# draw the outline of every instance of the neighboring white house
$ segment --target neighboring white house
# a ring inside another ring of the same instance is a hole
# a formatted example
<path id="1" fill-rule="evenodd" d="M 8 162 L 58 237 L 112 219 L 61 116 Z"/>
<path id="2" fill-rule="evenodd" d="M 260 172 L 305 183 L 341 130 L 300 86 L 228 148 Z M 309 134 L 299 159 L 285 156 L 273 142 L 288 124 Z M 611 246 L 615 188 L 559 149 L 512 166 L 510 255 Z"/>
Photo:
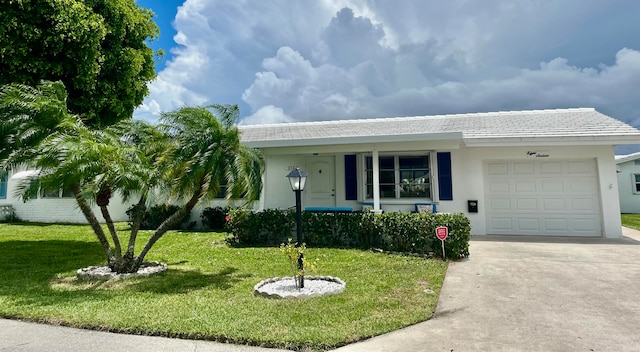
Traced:
<path id="1" fill-rule="evenodd" d="M 259 208 L 288 208 L 294 205 L 294 196 L 285 177 L 294 167 L 300 167 L 309 174 L 303 198 L 303 207 L 344 207 L 358 210 L 370 205 L 377 211 L 413 211 L 417 204 L 434 203 L 438 212 L 464 213 L 471 220 L 472 234 L 547 235 L 621 237 L 620 207 L 613 147 L 619 144 L 640 144 L 640 131 L 620 121 L 588 108 L 569 109 L 407 117 L 244 126 L 240 126 L 244 143 L 262 150 L 266 160 L 265 185 Z"/>
<path id="2" fill-rule="evenodd" d="M 471 220 L 472 234 L 544 235 L 621 237 L 620 205 L 613 146 L 625 144 L 640 144 L 640 130 L 589 108 L 507 112 L 349 120 L 265 125 L 241 125 L 242 142 L 263 152 L 266 163 L 263 193 L 255 209 L 290 208 L 296 203 L 294 195 L 285 176 L 297 166 L 310 174 L 303 195 L 303 207 L 349 208 L 355 211 L 370 207 L 377 211 L 413 211 L 421 204 L 434 204 L 438 212 L 463 213 Z M 0 203 L 13 203 L 18 216 L 26 220 L 37 220 L 32 215 L 41 211 L 41 207 L 72 210 L 81 215 L 66 199 L 38 199 L 21 205 L 10 197 Z"/>
<path id="3" fill-rule="evenodd" d="M 24 202 L 20 197 L 16 197 L 16 189 L 19 183 L 28 178 L 35 175 L 36 171 L 20 171 L 9 175 L 4 178 L 4 190 L 2 187 L 2 180 L 0 180 L 0 208 L 5 213 L 0 215 L 0 220 L 7 216 L 10 211 L 20 219 L 26 221 L 52 223 L 87 223 L 87 220 L 78 208 L 73 194 L 68 190 L 41 190 L 35 199 Z M 127 221 L 126 210 L 131 204 L 124 204 L 117 194 L 111 202 L 110 208 L 110 212 L 114 221 Z M 94 205 L 93 210 L 100 222 L 104 221 L 98 206 Z"/>
<path id="4" fill-rule="evenodd" d="M 19 184 L 28 178 L 37 175 L 36 171 L 19 171 L 0 178 L 0 221 L 14 214 L 21 220 L 33 222 L 54 223 L 87 223 L 86 219 L 78 207 L 74 197 L 70 190 L 41 190 L 36 197 L 25 202 L 20 197 L 16 196 L 16 190 Z M 117 222 L 123 222 L 129 220 L 126 210 L 139 200 L 135 197 L 125 204 L 119 194 L 114 194 L 109 206 L 110 217 Z M 226 206 L 223 198 L 215 200 L 208 204 L 196 207 L 191 214 L 191 221 L 200 221 L 199 215 L 206 206 Z M 104 222 L 99 206 L 92 204 L 93 211 L 100 222 Z M 154 201 L 162 203 L 162 199 L 154 199 Z"/>
<path id="5" fill-rule="evenodd" d="M 617 170 L 620 205 L 620 209 L 622 213 L 640 213 L 640 152 L 631 154 L 616 156 L 615 158 L 617 166 Z"/>

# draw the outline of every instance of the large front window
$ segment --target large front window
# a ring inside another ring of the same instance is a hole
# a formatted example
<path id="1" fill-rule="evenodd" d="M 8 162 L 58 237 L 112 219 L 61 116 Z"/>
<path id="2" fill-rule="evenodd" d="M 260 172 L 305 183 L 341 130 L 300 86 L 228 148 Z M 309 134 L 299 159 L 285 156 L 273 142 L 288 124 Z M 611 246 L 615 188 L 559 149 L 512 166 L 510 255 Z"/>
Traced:
<path id="1" fill-rule="evenodd" d="M 379 176 L 380 198 L 431 198 L 430 172 L 428 155 L 413 155 L 409 156 L 398 155 L 394 156 L 379 156 Z M 373 198 L 373 160 L 370 155 L 365 158 L 366 168 L 366 198 Z"/>

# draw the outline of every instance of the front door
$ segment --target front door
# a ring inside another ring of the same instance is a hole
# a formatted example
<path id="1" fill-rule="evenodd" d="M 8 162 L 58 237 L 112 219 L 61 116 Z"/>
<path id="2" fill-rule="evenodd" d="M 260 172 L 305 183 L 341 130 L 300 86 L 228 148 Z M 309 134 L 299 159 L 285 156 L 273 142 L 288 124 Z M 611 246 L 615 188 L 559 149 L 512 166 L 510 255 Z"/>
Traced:
<path id="1" fill-rule="evenodd" d="M 335 207 L 335 183 L 334 160 L 334 156 L 315 156 L 307 159 L 308 174 L 307 187 L 305 191 L 307 202 L 305 202 L 305 207 Z"/>

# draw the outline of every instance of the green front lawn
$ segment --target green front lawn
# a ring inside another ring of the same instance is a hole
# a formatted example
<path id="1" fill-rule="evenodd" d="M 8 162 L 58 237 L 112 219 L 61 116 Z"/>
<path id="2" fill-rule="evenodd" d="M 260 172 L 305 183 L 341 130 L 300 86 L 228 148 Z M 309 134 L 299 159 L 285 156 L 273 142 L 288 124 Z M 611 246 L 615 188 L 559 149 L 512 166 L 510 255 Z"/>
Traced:
<path id="1" fill-rule="evenodd" d="M 640 230 L 640 214 L 621 214 L 622 225 L 626 227 L 631 228 L 638 230 Z"/>
<path id="2" fill-rule="evenodd" d="M 295 349 L 306 347 L 321 349 L 343 345 L 429 319 L 434 311 L 447 266 L 444 261 L 375 253 L 369 251 L 315 248 L 307 249 L 306 257 L 320 260 L 317 274 L 336 276 L 347 282 L 347 290 L 339 295 L 297 300 L 276 300 L 253 296 L 253 285 L 266 278 L 290 275 L 286 260 L 277 248 L 234 248 L 224 244 L 224 234 L 196 232 L 171 232 L 159 241 L 146 259 L 169 263 L 169 271 L 152 277 L 109 282 L 82 282 L 74 279 L 77 268 L 100 264 L 104 261 L 101 249 L 89 227 L 72 225 L 0 224 L 0 316 L 122 332 L 172 336 Z M 149 235 L 146 231 L 140 243 Z"/>

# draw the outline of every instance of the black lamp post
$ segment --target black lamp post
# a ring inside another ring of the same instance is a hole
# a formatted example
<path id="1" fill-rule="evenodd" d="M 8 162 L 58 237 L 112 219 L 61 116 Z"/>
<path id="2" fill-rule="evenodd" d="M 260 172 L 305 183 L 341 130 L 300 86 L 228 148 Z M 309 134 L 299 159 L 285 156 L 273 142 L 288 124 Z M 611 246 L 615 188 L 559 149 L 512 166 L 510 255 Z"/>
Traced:
<path id="1" fill-rule="evenodd" d="M 299 168 L 297 167 L 286 176 L 290 183 L 291 187 L 295 194 L 296 200 L 296 222 L 297 242 L 297 246 L 299 246 L 303 243 L 304 239 L 302 231 L 301 208 L 301 193 L 304 189 L 306 182 L 308 174 Z M 303 263 L 303 254 L 301 253 L 298 259 L 298 266 L 302 274 L 304 268 Z M 300 288 L 304 288 L 304 277 L 301 273 L 300 280 Z"/>

